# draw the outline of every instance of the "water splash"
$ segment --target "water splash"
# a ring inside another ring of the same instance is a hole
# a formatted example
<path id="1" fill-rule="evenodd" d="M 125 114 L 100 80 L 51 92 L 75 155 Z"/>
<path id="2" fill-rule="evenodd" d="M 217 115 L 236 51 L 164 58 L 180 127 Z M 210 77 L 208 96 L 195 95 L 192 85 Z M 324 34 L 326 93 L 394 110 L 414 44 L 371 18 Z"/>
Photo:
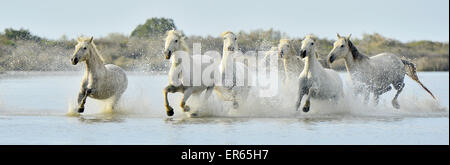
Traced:
<path id="1" fill-rule="evenodd" d="M 253 88 L 251 95 L 246 102 L 237 109 L 232 108 L 231 102 L 224 102 L 213 96 L 207 102 L 199 98 L 191 98 L 188 103 L 194 111 L 195 117 L 247 117 L 280 118 L 319 118 L 352 117 L 448 117 L 449 111 L 447 107 L 442 107 L 439 100 L 435 100 L 427 97 L 422 98 L 416 95 L 408 95 L 405 93 L 398 98 L 401 108 L 397 109 L 393 108 L 391 104 L 391 98 L 388 96 L 382 96 L 378 105 L 372 102 L 364 103 L 362 95 L 354 95 L 351 89 L 345 87 L 345 96 L 338 101 L 330 100 L 323 100 L 311 99 L 311 108 L 309 112 L 305 113 L 300 110 L 296 112 L 295 104 L 297 97 L 296 89 L 288 88 L 280 88 L 280 94 L 274 97 L 258 97 L 258 88 Z M 185 117 L 191 117 L 189 112 Z M 301 107 L 303 106 L 305 99 L 303 99 Z"/>

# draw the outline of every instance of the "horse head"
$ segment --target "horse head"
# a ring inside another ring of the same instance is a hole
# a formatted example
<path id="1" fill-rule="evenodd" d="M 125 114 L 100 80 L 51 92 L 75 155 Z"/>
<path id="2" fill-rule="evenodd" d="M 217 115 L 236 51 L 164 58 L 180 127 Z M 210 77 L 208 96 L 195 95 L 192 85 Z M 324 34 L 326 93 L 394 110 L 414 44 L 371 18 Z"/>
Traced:
<path id="1" fill-rule="evenodd" d="M 314 35 L 307 35 L 302 41 L 301 49 L 300 52 L 300 56 L 301 58 L 305 58 L 308 55 L 314 55 L 315 49 L 315 43 L 317 39 Z"/>
<path id="2" fill-rule="evenodd" d="M 72 64 L 75 65 L 79 62 L 84 61 L 86 61 L 92 48 L 93 37 L 88 37 L 90 38 L 84 37 L 79 37 L 77 41 L 78 42 L 76 46 L 75 45 L 75 50 L 71 59 Z"/>
<path id="3" fill-rule="evenodd" d="M 184 45 L 185 41 L 184 43 L 185 36 L 182 33 L 182 32 L 175 30 L 169 30 L 165 39 L 165 44 L 163 53 L 166 59 L 170 59 L 171 55 L 176 51 L 180 50 L 181 49 L 186 49 L 186 46 Z"/>
<path id="4" fill-rule="evenodd" d="M 337 33 L 338 40 L 335 41 L 333 49 L 331 50 L 328 56 L 328 61 L 330 64 L 337 60 L 338 59 L 343 58 L 350 54 L 350 47 L 349 43 L 351 35 L 350 33 L 347 37 L 342 37 L 338 34 Z"/>

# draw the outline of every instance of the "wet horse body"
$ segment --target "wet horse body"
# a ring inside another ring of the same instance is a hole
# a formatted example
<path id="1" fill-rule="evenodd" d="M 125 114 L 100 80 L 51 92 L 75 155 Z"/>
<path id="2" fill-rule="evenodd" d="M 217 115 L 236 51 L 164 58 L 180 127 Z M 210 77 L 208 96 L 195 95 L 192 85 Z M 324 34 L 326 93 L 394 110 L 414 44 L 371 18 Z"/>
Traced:
<path id="1" fill-rule="evenodd" d="M 295 45 L 293 40 L 281 39 L 279 44 L 278 47 L 278 52 L 279 58 L 281 58 L 283 62 L 285 84 L 293 83 L 291 82 L 298 79 L 297 78 L 302 71 L 304 67 L 304 61 L 303 61 L 297 57 L 297 50 L 295 49 Z"/>
<path id="2" fill-rule="evenodd" d="M 237 38 L 235 34 L 229 31 L 225 31 L 227 32 L 222 33 L 222 38 L 224 39 L 223 52 L 221 61 L 218 67 L 218 72 L 220 77 L 215 77 L 216 84 L 214 88 L 218 97 L 222 100 L 231 101 L 233 102 L 233 108 L 236 109 L 239 107 L 239 103 L 243 104 L 242 103 L 246 101 L 250 91 L 250 84 L 252 80 L 250 73 L 245 74 L 246 71 L 249 71 L 247 66 L 243 63 L 236 61 L 236 56 L 240 54 L 237 43 Z"/>
<path id="3" fill-rule="evenodd" d="M 305 59 L 305 66 L 299 77 L 299 88 L 298 97 L 296 105 L 296 111 L 300 107 L 301 101 L 304 95 L 307 95 L 306 101 L 304 107 L 302 108 L 304 112 L 308 112 L 310 108 L 310 98 L 318 99 L 323 100 L 327 100 L 338 101 L 343 95 L 343 86 L 342 81 L 337 72 L 333 70 L 322 67 L 321 63 L 317 59 L 318 55 L 315 51 L 314 40 L 314 36 L 308 35 L 302 42 L 302 47 L 300 52 L 300 56 Z"/>
<path id="4" fill-rule="evenodd" d="M 334 47 L 328 56 L 328 61 L 331 63 L 340 58 L 344 58 L 347 71 L 348 71 L 353 87 L 356 93 L 363 93 L 367 102 L 368 99 L 371 92 L 374 96 L 377 104 L 379 100 L 379 96 L 391 90 L 392 89 L 391 84 L 397 92 L 392 101 L 393 108 L 399 109 L 400 107 L 397 100 L 405 85 L 404 80 L 405 74 L 421 85 L 434 99 L 434 96 L 419 80 L 416 73 L 416 69 L 414 64 L 406 60 L 400 58 L 394 54 L 390 53 L 383 53 L 370 57 L 360 53 L 350 40 L 350 36 L 346 37 L 342 37 L 338 34 L 338 40 L 334 43 Z"/>
<path id="5" fill-rule="evenodd" d="M 94 99 L 104 100 L 105 99 L 113 98 L 110 108 L 113 109 L 119 99 L 126 89 L 128 84 L 128 81 L 125 72 L 119 67 L 110 63 L 105 65 L 102 58 L 93 42 L 93 37 L 89 38 L 79 38 L 74 54 L 71 60 L 73 65 L 75 65 L 79 62 L 84 61 L 86 62 L 86 68 L 85 73 L 81 82 L 81 88 L 77 100 L 79 105 L 78 110 L 79 114 L 80 113 L 84 112 L 84 106 L 86 102 L 87 97 L 90 97 Z"/>
<path id="6" fill-rule="evenodd" d="M 190 107 L 186 103 L 189 98 L 192 94 L 199 94 L 206 90 L 204 100 L 208 99 L 211 94 L 214 87 L 214 81 L 201 81 L 200 84 L 194 84 L 195 79 L 200 77 L 195 77 L 192 68 L 200 67 L 202 71 L 214 64 L 209 62 L 213 59 L 209 56 L 197 55 L 188 55 L 189 50 L 185 44 L 184 38 L 181 32 L 175 30 L 171 30 L 167 32 L 166 42 L 164 50 L 165 58 L 171 60 L 171 66 L 169 72 L 169 78 L 168 85 L 163 89 L 164 98 L 165 102 L 166 112 L 168 116 L 174 116 L 174 110 L 170 105 L 168 99 L 168 93 L 175 93 L 179 92 L 183 93 L 183 97 L 181 101 L 180 106 L 184 112 L 190 111 Z M 185 52 L 176 52 L 180 50 Z"/>
<path id="7" fill-rule="evenodd" d="M 351 79 L 352 85 L 357 92 L 362 92 L 367 95 L 369 93 L 373 93 L 376 100 L 381 95 L 386 92 L 390 91 L 392 89 L 391 84 L 393 85 L 396 90 L 401 90 L 404 86 L 404 81 L 405 71 L 402 60 L 393 54 L 387 53 L 383 53 L 369 58 L 362 55 L 358 56 L 363 56 L 358 63 L 346 62 L 346 67 Z M 350 61 L 352 59 L 346 59 L 346 61 Z"/>

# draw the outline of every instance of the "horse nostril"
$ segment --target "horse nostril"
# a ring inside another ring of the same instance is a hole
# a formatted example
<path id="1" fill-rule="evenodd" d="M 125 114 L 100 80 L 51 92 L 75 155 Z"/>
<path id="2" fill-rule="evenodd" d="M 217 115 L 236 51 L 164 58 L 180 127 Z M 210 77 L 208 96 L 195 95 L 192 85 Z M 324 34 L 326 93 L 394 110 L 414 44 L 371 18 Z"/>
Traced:
<path id="1" fill-rule="evenodd" d="M 332 54 L 329 58 L 329 62 L 332 63 L 334 62 L 335 58 L 334 54 L 333 56 Z"/>
<path id="2" fill-rule="evenodd" d="M 75 57 L 71 59 L 73 65 L 76 65 L 78 62 L 78 58 Z"/>
<path id="3" fill-rule="evenodd" d="M 172 52 L 173 51 L 167 51 L 165 54 L 166 59 L 170 59 Z"/>
<path id="4" fill-rule="evenodd" d="M 306 55 L 306 50 L 302 50 L 301 52 L 301 56 L 303 59 Z"/>

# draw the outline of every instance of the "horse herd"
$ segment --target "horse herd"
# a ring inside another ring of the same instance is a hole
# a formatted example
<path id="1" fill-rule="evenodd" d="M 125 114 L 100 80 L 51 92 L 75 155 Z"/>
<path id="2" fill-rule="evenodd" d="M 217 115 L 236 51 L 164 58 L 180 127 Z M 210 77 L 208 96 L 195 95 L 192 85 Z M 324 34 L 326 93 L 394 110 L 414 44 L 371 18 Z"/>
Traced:
<path id="1" fill-rule="evenodd" d="M 219 58 L 219 62 L 211 62 L 215 59 L 207 55 L 191 55 L 179 52 L 189 52 L 184 36 L 179 30 L 169 30 L 167 34 L 163 53 L 166 59 L 170 61 L 171 65 L 168 77 L 169 83 L 163 90 L 166 112 L 169 117 L 175 113 L 168 100 L 168 93 L 182 92 L 183 96 L 180 105 L 184 112 L 190 111 L 190 107 L 186 103 L 191 95 L 199 95 L 204 92 L 204 100 L 208 99 L 214 90 L 222 101 L 231 101 L 235 110 L 246 101 L 252 87 L 249 83 L 254 79 L 252 75 L 247 73 L 249 65 L 245 63 L 236 61 L 236 52 L 240 51 L 237 42 L 238 38 L 233 32 L 227 31 L 222 33 L 223 43 L 223 51 Z M 346 68 L 352 83 L 351 85 L 357 94 L 363 94 L 366 103 L 372 93 L 376 104 L 381 94 L 392 90 L 391 84 L 397 92 L 392 100 L 392 106 L 397 109 L 401 108 L 397 99 L 405 85 L 404 78 L 406 74 L 418 83 L 434 98 L 433 94 L 419 81 L 414 64 L 391 53 L 384 53 L 369 57 L 361 53 L 350 40 L 350 36 L 344 37 L 337 34 L 338 39 L 334 42 L 334 46 L 327 57 L 327 62 L 331 64 L 339 59 L 344 59 Z M 300 108 L 303 98 L 306 94 L 305 103 L 301 109 L 307 113 L 310 108 L 310 99 L 332 100 L 336 101 L 344 96 L 342 80 L 336 71 L 323 67 L 318 59 L 319 55 L 315 50 L 317 38 L 312 35 L 308 35 L 301 41 L 301 47 L 296 46 L 293 40 L 281 39 L 277 48 L 273 47 L 270 52 L 264 57 L 277 56 L 278 62 L 283 66 L 279 68 L 280 74 L 284 72 L 283 81 L 285 85 L 294 82 L 298 87 L 295 110 Z M 78 112 L 83 113 L 87 97 L 98 99 L 113 99 L 109 106 L 112 110 L 126 89 L 128 84 L 126 73 L 118 66 L 111 64 L 105 64 L 93 41 L 93 37 L 79 37 L 71 61 L 74 66 L 80 62 L 86 62 L 86 68 L 78 96 Z M 211 81 L 203 81 L 199 84 L 194 85 L 192 75 L 203 74 L 182 66 L 187 62 L 194 68 L 200 68 L 200 71 L 210 70 L 215 74 L 203 76 L 211 79 Z"/>

